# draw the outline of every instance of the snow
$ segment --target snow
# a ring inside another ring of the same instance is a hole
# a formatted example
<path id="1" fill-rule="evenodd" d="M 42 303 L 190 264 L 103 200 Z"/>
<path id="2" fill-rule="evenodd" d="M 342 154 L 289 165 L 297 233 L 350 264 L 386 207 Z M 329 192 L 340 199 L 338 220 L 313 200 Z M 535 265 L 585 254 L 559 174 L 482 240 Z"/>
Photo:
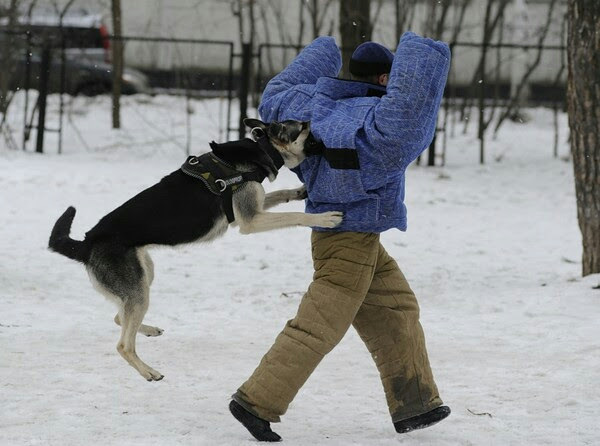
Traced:
<path id="1" fill-rule="evenodd" d="M 165 375 L 163 382 L 147 383 L 115 352 L 120 330 L 113 322 L 114 306 L 93 290 L 82 266 L 45 249 L 53 222 L 69 204 L 77 207 L 72 236 L 79 239 L 101 216 L 177 167 L 185 160 L 185 103 L 177 98 L 161 96 L 153 98 L 125 98 L 122 131 L 110 131 L 110 98 L 77 99 L 68 105 L 62 156 L 55 153 L 55 135 L 48 135 L 46 155 L 0 149 L 0 207 L 4 217 L 0 232 L 0 445 L 239 445 L 256 443 L 227 411 L 228 398 L 250 374 L 296 307 L 312 276 L 308 228 L 296 228 L 242 237 L 235 228 L 213 243 L 151 250 L 157 271 L 146 323 L 166 329 L 163 337 L 138 339 L 139 356 Z M 447 166 L 443 168 L 410 167 L 407 180 L 408 232 L 389 231 L 381 236 L 385 247 L 397 259 L 419 299 L 431 363 L 442 398 L 454 410 L 450 418 L 431 428 L 400 436 L 393 431 L 376 369 L 363 343 L 352 330 L 316 370 L 274 430 L 283 436 L 286 445 L 565 445 L 598 444 L 597 419 L 600 397 L 600 326 L 597 321 L 600 275 L 580 277 L 581 238 L 577 224 L 572 168 L 568 155 L 566 115 L 560 114 L 560 158 L 552 158 L 552 112 L 543 109 L 529 110 L 532 120 L 525 125 L 506 123 L 496 140 L 488 139 L 488 164 L 479 166 L 475 124 L 463 135 L 448 136 Z M 192 101 L 192 152 L 207 151 L 207 141 L 220 138 L 217 128 L 225 113 L 222 100 Z M 299 181 L 288 171 L 282 171 L 276 182 L 265 186 L 269 189 L 297 187 Z M 278 210 L 302 210 L 302 203 L 289 203 Z M 50 106 L 52 120 L 56 118 L 56 98 Z"/>

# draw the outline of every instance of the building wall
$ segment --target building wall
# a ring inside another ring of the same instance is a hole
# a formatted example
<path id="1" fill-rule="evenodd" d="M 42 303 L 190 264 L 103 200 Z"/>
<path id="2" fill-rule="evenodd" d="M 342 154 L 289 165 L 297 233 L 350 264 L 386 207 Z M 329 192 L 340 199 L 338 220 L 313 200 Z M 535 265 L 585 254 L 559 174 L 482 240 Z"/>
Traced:
<path id="1" fill-rule="evenodd" d="M 245 36 L 240 35 L 238 16 L 234 16 L 233 7 L 238 2 L 229 0 L 122 0 L 124 35 L 222 40 L 234 42 L 236 52 L 240 51 L 241 38 L 248 39 L 249 21 L 244 20 Z M 227 47 L 215 45 L 202 45 L 128 42 L 126 46 L 126 60 L 128 64 L 147 69 L 168 69 L 172 67 L 191 67 L 202 70 L 225 71 L 229 63 L 229 53 Z M 306 14 L 303 36 L 299 37 L 299 0 L 255 0 L 255 25 L 257 45 L 265 42 L 305 45 L 313 39 Z M 514 0 L 506 12 L 502 40 L 507 43 L 525 43 L 535 45 L 540 27 L 545 23 L 549 0 Z M 499 66 L 501 82 L 517 82 L 537 54 L 537 50 L 503 49 L 500 53 L 490 49 L 487 61 L 491 77 L 495 76 L 495 66 Z M 372 1 L 372 11 L 374 15 L 381 4 L 372 38 L 394 50 L 397 43 L 395 27 L 395 1 Z M 452 82 L 459 85 L 469 83 L 474 75 L 480 56 L 480 49 L 458 46 L 454 48 Z M 458 42 L 481 42 L 486 2 L 483 0 L 472 0 L 458 38 Z M 554 80 L 561 64 L 561 51 L 544 51 L 540 64 L 531 77 L 531 82 L 551 84 Z M 269 71 L 277 72 L 295 56 L 295 50 L 272 50 L 269 57 L 265 51 L 261 64 Z M 545 44 L 558 46 L 562 41 L 562 23 L 566 7 L 565 0 L 559 0 L 553 16 L 553 23 Z M 411 27 L 416 33 L 425 33 L 425 24 L 429 14 L 430 1 L 422 1 L 417 5 Z M 105 15 L 107 24 L 110 29 L 110 0 L 79 0 L 75 4 Z M 322 33 L 330 33 L 339 39 L 338 24 L 338 6 L 337 2 L 328 10 Z M 457 7 L 450 11 L 449 24 L 457 20 Z M 447 29 L 442 38 L 449 39 L 453 29 Z"/>

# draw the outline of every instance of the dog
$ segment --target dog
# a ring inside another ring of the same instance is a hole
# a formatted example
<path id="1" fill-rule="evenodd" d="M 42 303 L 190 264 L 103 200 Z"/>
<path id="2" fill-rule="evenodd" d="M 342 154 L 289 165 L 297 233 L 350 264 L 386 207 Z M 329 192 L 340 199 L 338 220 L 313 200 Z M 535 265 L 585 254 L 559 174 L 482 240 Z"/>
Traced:
<path id="1" fill-rule="evenodd" d="M 160 336 L 163 329 L 142 324 L 149 302 L 149 291 L 154 276 L 153 263 L 146 249 L 153 245 L 175 245 L 214 240 L 225 233 L 230 224 L 237 224 L 241 233 L 248 234 L 294 226 L 333 228 L 341 223 L 343 216 L 340 212 L 309 214 L 300 212 L 270 213 L 265 210 L 282 203 L 306 198 L 306 189 L 281 190 L 266 194 L 261 182 L 265 177 L 273 182 L 280 167 L 294 168 L 308 156 L 319 151 L 318 144 L 310 132 L 309 122 L 291 121 L 265 123 L 256 119 L 245 119 L 244 124 L 251 128 L 255 140 L 247 139 L 219 144 L 211 143 L 212 151 L 200 157 L 190 157 L 182 167 L 163 178 L 160 182 L 141 192 L 105 216 L 87 233 L 83 241 L 74 240 L 69 235 L 76 210 L 70 206 L 56 221 L 49 240 L 49 249 L 84 264 L 94 288 L 119 306 L 114 322 L 122 328 L 117 348 L 118 353 L 148 381 L 160 381 L 163 375 L 142 361 L 136 353 L 135 340 L 138 332 L 148 336 Z M 198 170 L 197 165 L 204 165 L 206 171 Z"/>

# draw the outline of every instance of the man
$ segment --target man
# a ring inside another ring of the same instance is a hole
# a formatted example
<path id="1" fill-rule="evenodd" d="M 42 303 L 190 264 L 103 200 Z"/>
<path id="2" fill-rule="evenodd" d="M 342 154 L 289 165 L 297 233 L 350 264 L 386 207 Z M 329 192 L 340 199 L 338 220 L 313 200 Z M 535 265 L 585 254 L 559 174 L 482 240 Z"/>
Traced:
<path id="1" fill-rule="evenodd" d="M 314 229 L 312 235 L 312 253 L 315 270 L 313 280 L 301 302 L 296 317 L 288 322 L 253 374 L 232 397 L 229 410 L 260 441 L 280 441 L 281 437 L 271 430 L 269 422 L 278 422 L 298 391 L 324 356 L 333 349 L 352 324 L 366 344 L 380 373 L 392 421 L 397 432 L 402 433 L 432 425 L 449 415 L 450 409 L 442 404 L 430 367 L 416 299 L 401 271 L 379 242 L 379 233 L 391 228 L 406 230 L 406 209 L 404 202 L 405 169 L 430 144 L 449 68 L 450 52 L 447 45 L 409 32 L 402 36 L 395 55 L 382 46 L 372 42 L 361 44 L 353 54 L 349 69 L 357 80 L 336 79 L 341 66 L 340 52 L 333 37 L 319 37 L 304 49 L 291 64 L 269 82 L 264 92 L 259 111 L 264 121 L 293 119 L 311 122 L 311 131 L 327 148 L 322 156 L 309 157 L 295 170 L 307 191 L 306 211 L 312 213 L 335 210 L 344 212 L 344 222 L 333 230 Z"/>

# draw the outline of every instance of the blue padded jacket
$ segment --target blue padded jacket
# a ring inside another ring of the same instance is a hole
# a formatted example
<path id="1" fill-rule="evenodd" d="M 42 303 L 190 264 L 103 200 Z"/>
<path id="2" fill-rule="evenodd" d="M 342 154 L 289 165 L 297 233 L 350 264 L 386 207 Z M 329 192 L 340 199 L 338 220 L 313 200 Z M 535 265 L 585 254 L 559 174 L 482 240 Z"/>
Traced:
<path id="1" fill-rule="evenodd" d="M 340 52 L 333 37 L 319 37 L 310 44 L 280 73 L 270 80 L 264 91 L 259 109 L 260 116 L 266 122 L 290 119 L 310 121 L 312 133 L 330 149 L 353 149 L 357 151 L 360 169 L 333 169 L 323 156 L 308 157 L 295 171 L 307 188 L 306 212 L 313 213 L 335 210 L 344 212 L 344 222 L 334 231 L 381 232 L 394 227 L 405 232 L 407 225 L 406 208 L 404 204 L 405 190 L 405 169 L 429 146 L 434 134 L 437 115 L 447 78 L 450 61 L 450 52 L 447 44 L 406 32 L 401 38 L 394 57 L 387 88 L 368 83 L 337 79 L 342 64 Z"/>

